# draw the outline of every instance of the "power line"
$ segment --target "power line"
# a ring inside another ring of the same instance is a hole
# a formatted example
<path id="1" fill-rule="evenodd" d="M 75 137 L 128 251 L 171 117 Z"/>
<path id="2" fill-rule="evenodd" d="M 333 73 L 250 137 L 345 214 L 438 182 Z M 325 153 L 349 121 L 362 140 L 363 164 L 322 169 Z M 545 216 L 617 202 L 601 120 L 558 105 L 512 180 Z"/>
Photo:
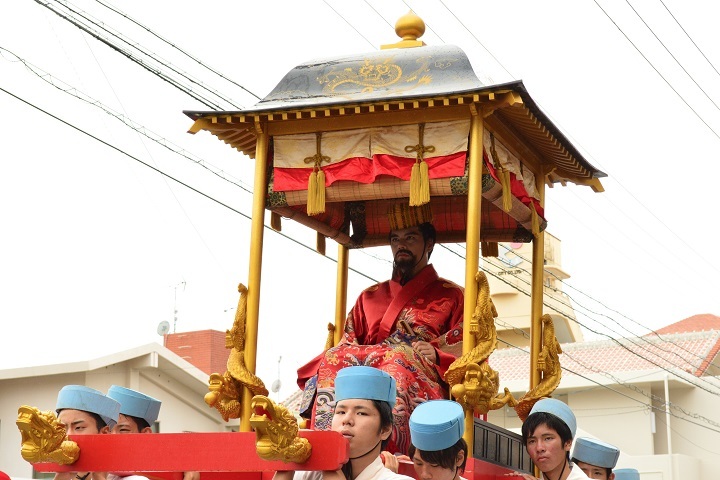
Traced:
<path id="1" fill-rule="evenodd" d="M 240 88 L 260 101 L 262 97 L 260 97 L 240 84 L 231 79 L 220 72 L 212 68 L 197 58 L 188 53 L 177 45 L 161 36 L 148 27 L 140 23 L 123 12 L 105 3 L 100 0 L 96 0 L 97 3 L 128 20 L 138 26 L 176 50 L 194 62 L 205 68 L 214 74 Z"/>
<path id="2" fill-rule="evenodd" d="M 157 67 L 153 67 L 146 62 L 121 47 L 114 44 L 109 40 L 70 14 L 64 14 L 42 0 L 33 0 L 49 10 L 94 38 L 127 58 L 161 79 L 174 86 L 204 105 L 213 110 L 222 110 L 218 103 L 190 87 L 182 86 L 181 81 L 170 77 L 164 73 Z M 64 5 L 66 9 L 84 19 L 104 31 L 108 33 L 145 56 L 157 62 L 163 67 L 168 69 L 208 92 L 226 101 L 236 108 L 240 108 L 232 102 L 225 99 L 219 94 L 187 74 L 178 70 L 139 47 L 137 42 L 130 42 L 124 39 L 121 34 L 111 32 L 104 27 L 68 6 Z"/>
<path id="3" fill-rule="evenodd" d="M 244 213 L 197 189 L 186 183 L 132 155 L 117 147 L 82 129 L 16 95 L 1 87 L 0 90 L 5 93 L 46 115 L 97 141 L 118 152 L 136 161 L 162 175 L 214 202 L 249 220 L 252 218 Z M 273 229 L 269 225 L 264 225 L 265 228 L 315 253 L 313 248 L 306 245 L 291 237 Z M 356 269 L 349 267 L 349 270 L 362 276 L 375 283 L 379 282 L 370 276 Z M 337 264 L 337 260 L 325 255 L 323 257 Z"/>
<path id="4" fill-rule="evenodd" d="M 377 46 L 374 44 L 366 37 L 350 22 L 331 5 L 327 0 L 323 0 L 323 2 L 327 6 L 339 17 L 351 28 L 367 42 L 373 49 L 377 49 Z"/>
<path id="5" fill-rule="evenodd" d="M 716 109 L 720 110 L 720 108 L 715 102 L 699 84 L 689 72 L 685 68 L 675 56 L 667 47 L 664 42 L 660 39 L 654 31 L 647 23 L 644 19 L 637 11 L 631 3 L 627 0 L 624 0 L 636 15 L 662 46 L 665 50 L 673 59 L 677 64 L 683 71 L 705 96 L 715 107 Z"/>
<path id="6" fill-rule="evenodd" d="M 717 69 L 688 33 L 685 29 L 680 23 L 675 16 L 669 9 L 663 0 L 659 0 L 668 13 L 673 19 L 678 26 L 699 52 L 714 71 L 720 76 L 720 71 L 719 73 Z"/>
<path id="7" fill-rule="evenodd" d="M 620 32 L 642 57 L 660 77 L 676 95 L 693 113 L 714 135 L 714 136 L 720 140 L 720 136 L 702 117 L 685 99 L 672 85 L 655 66 L 644 54 L 615 21 L 602 7 L 597 0 L 592 0 Z"/>
<path id="8" fill-rule="evenodd" d="M 455 19 L 475 40 L 490 56 L 494 60 L 511 78 L 515 78 L 514 76 L 494 55 L 477 37 L 457 16 L 450 8 L 448 8 L 444 1 L 440 0 L 440 2 L 443 6 Z"/>
<path id="9" fill-rule="evenodd" d="M 176 154 L 190 161 L 203 168 L 225 181 L 234 185 L 248 193 L 252 194 L 252 190 L 240 180 L 229 175 L 220 168 L 197 156 L 131 119 L 127 115 L 115 111 L 106 105 L 83 92 L 79 89 L 54 76 L 0 45 L 0 56 L 4 52 L 8 53 L 25 66 L 26 69 L 42 80 L 60 91 L 99 109 L 138 133 Z"/>

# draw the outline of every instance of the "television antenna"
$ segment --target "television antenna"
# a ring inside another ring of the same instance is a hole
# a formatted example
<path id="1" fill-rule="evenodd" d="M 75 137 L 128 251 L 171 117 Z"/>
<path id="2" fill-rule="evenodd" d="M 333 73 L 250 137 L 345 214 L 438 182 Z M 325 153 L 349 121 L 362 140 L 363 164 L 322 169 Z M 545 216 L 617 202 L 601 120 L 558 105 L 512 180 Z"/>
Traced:
<path id="1" fill-rule="evenodd" d="M 184 280 L 177 284 L 173 287 L 174 291 L 174 305 L 173 312 L 174 310 L 173 325 L 173 333 L 176 333 L 177 316 L 178 312 L 177 305 L 177 291 L 178 287 L 182 285 L 184 292 L 184 290 L 186 283 Z"/>

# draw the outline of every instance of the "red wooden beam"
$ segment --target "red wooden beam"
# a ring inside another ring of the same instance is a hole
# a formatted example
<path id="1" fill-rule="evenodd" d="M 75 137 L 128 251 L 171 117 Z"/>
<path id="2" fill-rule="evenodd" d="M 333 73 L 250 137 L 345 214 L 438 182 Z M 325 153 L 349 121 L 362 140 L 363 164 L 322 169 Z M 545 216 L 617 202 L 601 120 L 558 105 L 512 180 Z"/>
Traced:
<path id="1" fill-rule="evenodd" d="M 263 460 L 257 455 L 255 446 L 256 436 L 254 432 L 202 433 L 135 434 L 72 435 L 68 439 L 75 441 L 80 448 L 80 456 L 73 465 L 60 465 L 53 463 L 35 463 L 34 468 L 41 472 L 93 471 L 110 472 L 183 472 L 187 471 L 208 472 L 265 472 L 281 470 L 336 470 L 349 459 L 349 444 L 338 432 L 303 430 L 298 435 L 309 440 L 313 448 L 309 460 L 302 464 Z M 260 480 L 260 475 L 220 475 L 216 480 L 232 478 L 239 480 Z M 175 479 L 172 475 L 158 474 L 158 478 Z M 203 475 L 206 479 L 212 477 Z"/>

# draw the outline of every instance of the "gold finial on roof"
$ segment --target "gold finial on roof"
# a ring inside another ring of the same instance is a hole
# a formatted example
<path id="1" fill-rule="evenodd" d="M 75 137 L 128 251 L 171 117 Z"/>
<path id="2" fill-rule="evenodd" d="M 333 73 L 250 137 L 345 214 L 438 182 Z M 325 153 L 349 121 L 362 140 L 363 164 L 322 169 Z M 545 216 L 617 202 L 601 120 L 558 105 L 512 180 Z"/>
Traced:
<path id="1" fill-rule="evenodd" d="M 409 48 L 423 46 L 427 45 L 422 41 L 417 39 L 425 33 L 425 24 L 423 20 L 411 11 L 410 11 L 398 19 L 395 25 L 395 30 L 397 35 L 403 39 L 401 41 L 393 44 L 382 45 L 380 49 L 403 48 Z"/>

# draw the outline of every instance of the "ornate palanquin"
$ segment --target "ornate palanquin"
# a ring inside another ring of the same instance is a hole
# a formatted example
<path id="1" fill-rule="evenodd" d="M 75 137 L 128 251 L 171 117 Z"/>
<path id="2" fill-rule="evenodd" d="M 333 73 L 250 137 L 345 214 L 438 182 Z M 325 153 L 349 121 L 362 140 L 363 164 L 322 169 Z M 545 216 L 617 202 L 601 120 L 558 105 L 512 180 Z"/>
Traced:
<path id="1" fill-rule="evenodd" d="M 468 158 L 471 119 L 474 115 L 483 117 L 483 154 L 482 193 L 481 240 L 486 242 L 509 241 L 531 242 L 533 233 L 543 230 L 546 224 L 537 179 L 548 185 L 574 183 L 602 190 L 599 180 L 604 174 L 591 166 L 533 102 L 521 81 L 487 86 L 478 81 L 464 52 L 453 46 L 389 49 L 367 54 L 309 62 L 293 68 L 266 98 L 250 109 L 233 112 L 186 112 L 195 122 L 190 132 L 207 131 L 253 159 L 256 155 L 259 127 L 268 137 L 266 161 L 267 209 L 301 223 L 350 248 L 387 243 L 387 226 L 383 219 L 387 202 L 410 198 L 410 171 L 417 154 L 408 148 L 418 145 L 418 127 L 424 126 L 424 146 L 438 150 L 424 155 L 429 167 L 430 200 L 440 241 L 465 241 L 469 171 Z M 314 168 L 325 171 L 325 207 L 322 213 L 308 214 L 308 177 Z M 465 144 L 438 145 L 453 128 Z M 503 197 L 503 174 L 508 176 L 512 195 Z M 316 154 L 324 158 L 317 165 L 311 160 Z M 533 227 L 533 214 L 538 216 Z"/>
<path id="2" fill-rule="evenodd" d="M 517 435 L 473 419 L 472 415 L 517 402 L 508 391 L 499 395 L 499 378 L 485 360 L 496 347 L 495 312 L 485 275 L 478 273 L 481 243 L 484 255 L 492 255 L 500 241 L 533 242 L 530 389 L 515 406 L 521 418 L 538 398 L 549 395 L 560 381 L 559 350 L 549 316 L 542 317 L 544 230 L 549 220 L 544 209 L 545 186 L 574 183 L 601 192 L 604 173 L 591 166 L 530 97 L 521 81 L 486 86 L 479 81 L 463 51 L 453 46 L 427 46 L 417 39 L 424 31 L 422 20 L 411 14 L 400 19 L 395 29 L 402 41 L 374 52 L 306 62 L 292 69 L 269 94 L 253 107 L 237 111 L 185 111 L 193 121 L 190 133 L 208 132 L 255 161 L 254 194 L 247 288 L 241 285 L 241 296 L 233 329 L 228 331 L 228 348 L 234 348 L 226 373 L 211 375 L 206 402 L 227 418 L 241 418 L 240 434 L 93 435 L 87 438 L 73 437 L 83 453 L 73 467 L 42 463 L 39 471 L 121 470 L 152 473 L 155 477 L 181 478 L 177 472 L 199 470 L 203 478 L 268 478 L 275 469 L 333 469 L 348 460 L 347 442 L 333 432 L 297 431 L 296 421 L 261 395 L 265 387 L 255 373 L 265 211 L 271 211 L 271 226 L 279 230 L 284 217 L 317 231 L 319 252 L 324 253 L 326 237 L 338 243 L 335 325 L 331 325 L 328 346 L 338 342 L 346 314 L 348 259 L 350 249 L 387 244 L 390 227 L 387 210 L 398 203 L 430 207 L 439 242 L 466 242 L 466 255 L 463 354 L 445 375 L 453 395 L 466 409 L 465 437 L 473 453 L 464 477 L 478 479 L 531 468 Z M 32 442 L 23 448 L 33 462 L 66 457 L 77 450 L 57 437 L 52 452 L 38 455 Z M 122 451 L 124 464 L 102 454 Z M 41 435 L 27 434 L 28 443 Z M 165 456 L 151 454 L 161 448 Z"/>

